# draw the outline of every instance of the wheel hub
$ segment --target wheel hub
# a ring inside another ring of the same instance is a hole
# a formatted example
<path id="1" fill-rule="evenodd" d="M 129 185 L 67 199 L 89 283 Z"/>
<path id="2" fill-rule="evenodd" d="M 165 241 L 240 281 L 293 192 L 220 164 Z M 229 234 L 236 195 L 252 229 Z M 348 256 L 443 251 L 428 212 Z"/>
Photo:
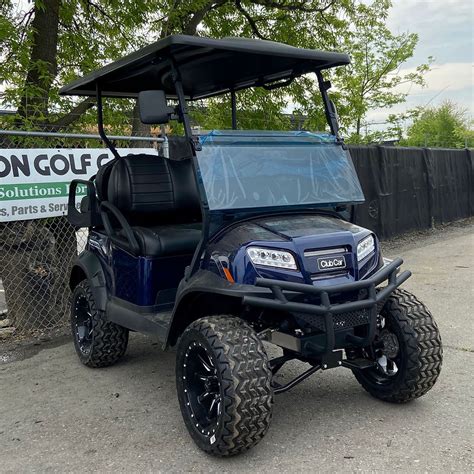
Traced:
<path id="1" fill-rule="evenodd" d="M 205 383 L 204 381 L 205 389 L 209 392 L 217 392 L 218 388 L 218 385 L 217 376 L 213 375 L 206 377 Z"/>
<path id="2" fill-rule="evenodd" d="M 73 317 L 75 334 L 79 347 L 82 353 L 86 354 L 90 351 L 93 337 L 92 336 L 93 328 L 92 317 L 88 301 L 84 294 L 79 294 L 76 298 L 74 306 L 74 313 Z"/>

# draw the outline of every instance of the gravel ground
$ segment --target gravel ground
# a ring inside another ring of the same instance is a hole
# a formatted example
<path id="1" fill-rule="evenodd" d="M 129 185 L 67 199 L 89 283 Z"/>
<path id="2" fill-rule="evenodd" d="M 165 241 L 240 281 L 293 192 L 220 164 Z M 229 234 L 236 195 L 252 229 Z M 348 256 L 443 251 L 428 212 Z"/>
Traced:
<path id="1" fill-rule="evenodd" d="M 232 459 L 216 459 L 203 454 L 194 446 L 182 422 L 175 393 L 174 376 L 174 353 L 163 353 L 156 343 L 139 335 L 133 335 L 127 355 L 122 362 L 111 368 L 96 370 L 87 369 L 79 364 L 71 344 L 65 337 L 36 345 L 0 346 L 0 472 L 96 472 L 270 472 L 274 471 L 299 472 L 395 471 L 414 472 L 474 472 L 472 449 L 474 438 L 472 365 L 474 357 L 473 325 L 472 321 L 474 242 L 472 221 L 440 230 L 413 235 L 384 244 L 386 257 L 403 256 L 414 276 L 404 285 L 428 305 L 438 321 L 445 349 L 443 369 L 438 383 L 425 397 L 406 405 L 390 405 L 371 398 L 357 383 L 350 372 L 341 368 L 315 375 L 291 391 L 278 396 L 271 428 L 264 440 L 247 454 Z M 284 376 L 290 377 L 303 367 L 296 363 L 283 370 Z"/>

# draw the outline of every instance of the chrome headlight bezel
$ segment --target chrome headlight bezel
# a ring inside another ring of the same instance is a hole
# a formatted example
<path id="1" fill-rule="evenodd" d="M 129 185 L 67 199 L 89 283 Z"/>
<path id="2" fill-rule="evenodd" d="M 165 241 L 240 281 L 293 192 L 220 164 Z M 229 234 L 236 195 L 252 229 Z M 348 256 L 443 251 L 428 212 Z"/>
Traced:
<path id="1" fill-rule="evenodd" d="M 276 268 L 286 270 L 297 270 L 298 268 L 294 255 L 290 252 L 286 250 L 260 247 L 254 246 L 249 246 L 246 251 L 249 258 L 253 265 L 258 266 Z"/>
<path id="2" fill-rule="evenodd" d="M 367 258 L 375 253 L 375 239 L 372 233 L 359 242 L 356 249 L 357 261 L 360 262 Z"/>

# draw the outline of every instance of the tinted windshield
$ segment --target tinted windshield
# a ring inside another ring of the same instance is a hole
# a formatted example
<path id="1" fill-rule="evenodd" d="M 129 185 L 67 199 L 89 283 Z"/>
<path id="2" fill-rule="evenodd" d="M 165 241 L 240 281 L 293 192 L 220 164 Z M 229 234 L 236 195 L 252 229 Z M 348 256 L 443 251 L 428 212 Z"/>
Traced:
<path id="1" fill-rule="evenodd" d="M 335 142 L 334 137 L 326 134 L 313 134 L 306 132 L 223 132 L 215 131 L 200 137 L 202 150 L 197 153 L 199 166 L 210 210 L 238 209 L 303 205 L 329 205 L 362 202 L 364 198 L 351 158 L 345 150 Z"/>

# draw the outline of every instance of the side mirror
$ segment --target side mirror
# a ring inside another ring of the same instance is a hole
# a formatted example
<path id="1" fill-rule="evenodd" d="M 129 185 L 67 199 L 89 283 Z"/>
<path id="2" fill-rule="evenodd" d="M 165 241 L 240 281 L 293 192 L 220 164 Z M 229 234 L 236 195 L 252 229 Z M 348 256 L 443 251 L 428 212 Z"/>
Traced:
<path id="1" fill-rule="evenodd" d="M 140 117 L 141 122 L 145 124 L 161 124 L 168 123 L 170 119 L 170 115 L 175 111 L 167 105 L 166 96 L 164 90 L 149 90 L 145 91 L 139 92 L 138 97 L 138 101 Z"/>

